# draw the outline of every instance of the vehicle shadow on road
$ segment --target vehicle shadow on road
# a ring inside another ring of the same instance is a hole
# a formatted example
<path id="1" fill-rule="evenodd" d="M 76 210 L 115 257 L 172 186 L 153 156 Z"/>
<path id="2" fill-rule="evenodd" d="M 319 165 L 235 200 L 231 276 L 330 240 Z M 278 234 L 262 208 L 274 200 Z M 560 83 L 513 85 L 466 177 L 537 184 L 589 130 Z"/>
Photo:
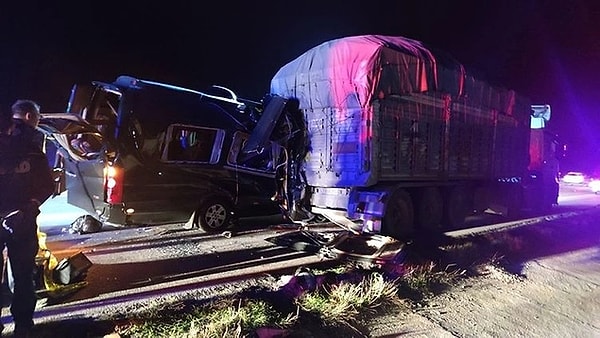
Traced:
<path id="1" fill-rule="evenodd" d="M 522 275 L 524 265 L 528 262 L 533 260 L 596 247 L 600 247 L 600 229 L 597 221 L 600 217 L 600 210 L 592 209 L 588 211 L 574 216 L 525 225 L 514 228 L 458 238 L 446 236 L 430 236 L 418 238 L 406 248 L 411 251 L 407 257 L 414 262 L 433 260 L 445 266 L 474 267 L 484 263 L 492 263 L 501 265 L 509 272 Z M 591 260 L 600 261 L 600 256 L 591 256 Z"/>

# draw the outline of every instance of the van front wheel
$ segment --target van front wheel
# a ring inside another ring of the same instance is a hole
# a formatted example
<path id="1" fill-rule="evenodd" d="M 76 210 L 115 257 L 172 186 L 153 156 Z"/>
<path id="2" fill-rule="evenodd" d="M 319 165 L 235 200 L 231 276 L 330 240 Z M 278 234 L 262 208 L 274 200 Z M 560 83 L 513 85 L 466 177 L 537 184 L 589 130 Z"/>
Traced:
<path id="1" fill-rule="evenodd" d="M 222 231 L 230 227 L 232 223 L 233 211 L 232 204 L 225 200 L 217 198 L 218 199 L 210 199 L 204 202 L 196 211 L 194 223 L 205 231 L 211 233 Z"/>

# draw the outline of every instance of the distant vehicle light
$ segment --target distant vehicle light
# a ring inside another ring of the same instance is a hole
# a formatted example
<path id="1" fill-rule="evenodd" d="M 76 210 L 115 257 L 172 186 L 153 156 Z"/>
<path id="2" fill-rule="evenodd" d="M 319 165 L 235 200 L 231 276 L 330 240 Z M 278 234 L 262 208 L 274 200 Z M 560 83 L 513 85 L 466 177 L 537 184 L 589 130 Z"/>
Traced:
<path id="1" fill-rule="evenodd" d="M 592 180 L 588 185 L 591 190 L 596 194 L 600 194 L 600 180 Z"/>
<path id="2" fill-rule="evenodd" d="M 583 173 L 579 172 L 569 172 L 563 176 L 562 180 L 564 183 L 571 184 L 583 184 L 585 181 L 585 176 Z"/>

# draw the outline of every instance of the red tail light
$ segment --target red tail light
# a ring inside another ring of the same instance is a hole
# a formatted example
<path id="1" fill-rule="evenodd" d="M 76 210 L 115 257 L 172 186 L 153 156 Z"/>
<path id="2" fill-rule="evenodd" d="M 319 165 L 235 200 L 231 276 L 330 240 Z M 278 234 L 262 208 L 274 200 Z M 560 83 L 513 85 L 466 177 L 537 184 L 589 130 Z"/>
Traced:
<path id="1" fill-rule="evenodd" d="M 122 203 L 123 185 L 123 169 L 118 167 L 111 166 L 107 166 L 104 170 L 104 186 L 105 190 L 106 202 L 112 204 L 117 204 Z"/>

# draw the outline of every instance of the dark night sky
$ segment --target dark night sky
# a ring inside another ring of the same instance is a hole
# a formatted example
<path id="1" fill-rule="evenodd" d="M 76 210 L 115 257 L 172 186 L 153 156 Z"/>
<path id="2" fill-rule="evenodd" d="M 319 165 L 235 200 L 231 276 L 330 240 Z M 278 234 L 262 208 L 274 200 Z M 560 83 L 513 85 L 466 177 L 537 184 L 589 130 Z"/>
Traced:
<path id="1" fill-rule="evenodd" d="M 22 1 L 13 5 L 4 0 L 0 6 L 0 109 L 7 109 L 15 99 L 25 97 L 37 100 L 45 110 L 64 110 L 72 83 L 95 80 L 110 81 L 123 74 L 199 89 L 211 84 L 220 84 L 235 90 L 240 96 L 258 99 L 268 91 L 270 79 L 279 68 L 308 49 L 328 40 L 352 35 L 375 34 L 403 36 L 419 40 L 448 52 L 470 69 L 481 74 L 493 83 L 514 89 L 538 103 L 550 103 L 553 108 L 551 126 L 571 147 L 593 151 L 595 156 L 585 156 L 586 170 L 600 164 L 589 160 L 600 156 L 600 110 L 600 0 L 570 0 L 441 1 L 437 0 L 403 1 L 352 0 L 342 1 L 218 1 L 142 1 L 67 1 Z"/>

